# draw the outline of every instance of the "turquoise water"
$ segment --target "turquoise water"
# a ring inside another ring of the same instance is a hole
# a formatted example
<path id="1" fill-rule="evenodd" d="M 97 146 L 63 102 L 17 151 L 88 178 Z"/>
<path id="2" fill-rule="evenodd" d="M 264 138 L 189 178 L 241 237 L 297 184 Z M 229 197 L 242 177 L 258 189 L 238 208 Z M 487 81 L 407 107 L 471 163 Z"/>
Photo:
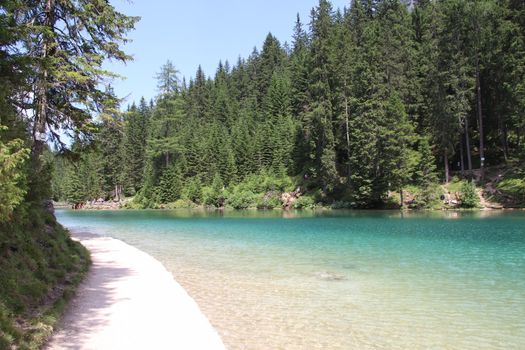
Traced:
<path id="1" fill-rule="evenodd" d="M 127 211 L 75 211 L 61 210 L 56 212 L 59 221 L 67 227 L 115 237 L 146 251 L 162 262 L 195 300 L 220 334 L 229 349 L 525 349 L 525 212 L 425 213 L 375 212 L 343 212 L 299 213 L 265 212 Z"/>

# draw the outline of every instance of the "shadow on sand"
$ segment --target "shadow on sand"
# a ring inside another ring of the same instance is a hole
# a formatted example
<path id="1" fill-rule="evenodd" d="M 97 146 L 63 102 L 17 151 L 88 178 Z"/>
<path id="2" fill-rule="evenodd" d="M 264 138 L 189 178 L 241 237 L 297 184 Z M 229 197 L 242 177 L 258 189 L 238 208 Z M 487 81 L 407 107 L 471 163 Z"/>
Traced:
<path id="1" fill-rule="evenodd" d="M 84 335 L 89 333 L 96 329 L 103 329 L 108 326 L 110 316 L 111 306 L 127 298 L 118 297 L 117 289 L 118 281 L 136 275 L 136 271 L 128 268 L 119 267 L 113 264 L 111 260 L 100 262 L 95 262 L 91 268 L 86 279 L 81 284 L 78 289 L 78 293 L 66 310 L 63 318 L 59 321 L 56 333 L 44 348 L 49 350 L 54 349 L 78 349 L 83 348 L 87 340 Z M 75 233 L 75 238 L 85 241 L 99 236 L 88 233 Z M 89 249 L 93 255 L 102 253 L 104 255 L 110 253 L 110 250 L 98 247 L 94 247 Z"/>

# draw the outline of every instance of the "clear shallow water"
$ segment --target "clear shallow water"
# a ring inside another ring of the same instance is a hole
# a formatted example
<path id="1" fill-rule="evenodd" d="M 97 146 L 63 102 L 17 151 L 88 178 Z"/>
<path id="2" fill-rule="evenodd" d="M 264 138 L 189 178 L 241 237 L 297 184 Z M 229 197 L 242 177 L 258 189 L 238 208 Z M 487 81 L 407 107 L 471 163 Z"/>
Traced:
<path id="1" fill-rule="evenodd" d="M 336 212 L 320 213 L 242 212 L 210 213 L 190 211 L 75 211 L 59 210 L 56 215 L 64 226 L 119 238 L 149 253 L 162 262 L 196 301 L 218 331 L 229 349 L 525 349 L 525 212 L 427 213 L 373 212 Z"/>

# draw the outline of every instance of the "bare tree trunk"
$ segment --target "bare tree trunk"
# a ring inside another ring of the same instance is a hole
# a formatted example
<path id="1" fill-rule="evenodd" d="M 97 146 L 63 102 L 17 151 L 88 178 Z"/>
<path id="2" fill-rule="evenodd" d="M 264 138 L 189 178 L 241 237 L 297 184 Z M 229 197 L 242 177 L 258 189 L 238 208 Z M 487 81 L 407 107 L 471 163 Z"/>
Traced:
<path id="1" fill-rule="evenodd" d="M 445 150 L 444 154 L 444 158 L 445 176 L 445 183 L 448 183 L 449 181 L 449 171 L 448 156 Z"/>
<path id="2" fill-rule="evenodd" d="M 349 126 L 349 114 L 348 99 L 346 95 L 346 79 L 345 81 L 345 114 L 346 133 L 347 153 L 348 160 L 347 177 L 347 182 L 350 183 L 351 172 L 350 157 L 350 147 Z"/>
<path id="3" fill-rule="evenodd" d="M 403 208 L 404 206 L 404 195 L 402 187 L 399 189 L 400 197 L 400 207 Z"/>
<path id="4" fill-rule="evenodd" d="M 480 158 L 480 162 L 481 180 L 484 176 L 484 163 L 485 159 L 484 154 L 484 137 L 483 126 L 482 113 L 481 94 L 480 77 L 479 60 L 479 56 L 477 53 L 476 58 L 476 83 L 477 105 L 477 109 L 479 129 Z"/>
<path id="5" fill-rule="evenodd" d="M 463 134 L 461 134 L 459 147 L 460 153 L 460 157 L 461 175 L 463 179 L 465 176 L 464 156 L 463 145 Z"/>
<path id="6" fill-rule="evenodd" d="M 468 118 L 469 117 L 465 118 L 465 141 L 466 145 L 467 161 L 468 169 L 470 173 L 472 170 L 472 163 L 470 146 L 469 127 Z"/>
<path id="7" fill-rule="evenodd" d="M 41 164 L 38 160 L 41 155 L 42 155 L 45 143 L 46 124 L 47 118 L 47 112 L 48 100 L 46 84 L 48 73 L 46 69 L 44 69 L 41 80 L 37 89 L 37 102 L 38 106 L 37 111 L 35 118 L 33 130 L 33 138 L 32 157 L 37 160 L 37 164 Z"/>
<path id="8" fill-rule="evenodd" d="M 503 122 L 501 117 L 499 113 L 498 115 L 498 127 L 500 136 L 500 140 L 503 153 L 505 162 L 509 161 L 508 160 L 508 149 L 507 136 L 506 129 Z"/>
<path id="9" fill-rule="evenodd" d="M 121 201 L 122 197 L 123 190 L 123 186 L 120 184 L 115 184 L 115 193 L 114 200 L 118 201 L 119 202 Z"/>
<path id="10" fill-rule="evenodd" d="M 167 151 L 165 154 L 165 161 L 166 169 L 169 165 L 170 159 L 169 153 Z"/>

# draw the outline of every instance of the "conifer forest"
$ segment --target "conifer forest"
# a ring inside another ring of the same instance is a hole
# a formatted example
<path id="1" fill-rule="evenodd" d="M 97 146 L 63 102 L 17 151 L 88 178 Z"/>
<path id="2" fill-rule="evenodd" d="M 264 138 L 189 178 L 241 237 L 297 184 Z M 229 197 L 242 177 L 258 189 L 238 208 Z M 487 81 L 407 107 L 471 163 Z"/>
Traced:
<path id="1" fill-rule="evenodd" d="M 295 207 L 306 207 L 316 203 L 351 208 L 385 207 L 393 193 L 403 198 L 403 188 L 418 188 L 418 207 L 426 207 L 440 195 L 438 187 L 456 177 L 483 182 L 485 169 L 502 164 L 522 164 L 525 149 L 525 3 L 521 0 L 353 0 L 343 9 L 334 9 L 328 0 L 320 0 L 308 18 L 289 19 L 294 29 L 292 42 L 281 42 L 270 33 L 248 57 L 239 57 L 236 62 L 220 61 L 215 72 L 204 72 L 199 65 L 191 79 L 181 79 L 176 62 L 168 61 L 157 70 L 158 95 L 153 100 L 120 101 L 109 86 L 92 96 L 81 92 L 76 96 L 87 108 L 100 99 L 97 109 L 82 108 L 72 102 L 66 110 L 52 111 L 36 128 L 56 142 L 54 147 L 44 146 L 52 171 L 52 194 L 55 200 L 79 203 L 100 199 L 134 198 L 127 206 L 138 208 L 213 206 L 279 208 L 282 192 L 302 193 Z M 60 106 L 66 84 L 48 93 L 53 106 Z M 525 194 L 523 174 L 517 171 L 514 185 Z M 128 59 L 108 42 L 105 48 L 119 59 Z M 116 18 L 121 30 L 133 24 L 131 18 Z M 74 73 L 72 85 L 83 84 L 84 75 Z M 71 138 L 70 144 L 59 134 L 60 127 Z M 57 80 L 67 79 L 68 75 L 56 71 Z M 62 60 L 59 51 L 48 52 Z M 51 41 L 60 39 L 60 34 L 53 34 Z M 101 59 L 94 54 L 86 61 Z"/>

